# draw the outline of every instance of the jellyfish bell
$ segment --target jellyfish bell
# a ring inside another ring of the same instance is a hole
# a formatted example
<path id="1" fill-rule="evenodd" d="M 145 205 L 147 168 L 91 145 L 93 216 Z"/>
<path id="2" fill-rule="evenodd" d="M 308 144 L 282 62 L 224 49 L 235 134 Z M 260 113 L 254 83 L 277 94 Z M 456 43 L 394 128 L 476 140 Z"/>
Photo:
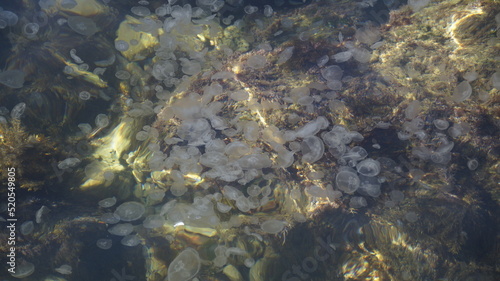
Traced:
<path id="1" fill-rule="evenodd" d="M 199 254 L 197 251 L 192 248 L 186 248 L 171 262 L 168 268 L 168 273 L 167 277 L 164 281 L 186 281 L 192 279 L 199 272 L 201 264 Z"/>
<path id="2" fill-rule="evenodd" d="M 80 16 L 72 16 L 68 17 L 68 24 L 71 29 L 76 32 L 82 35 L 88 36 L 92 36 L 94 34 L 98 31 L 97 25 L 96 24 L 92 19 Z"/>

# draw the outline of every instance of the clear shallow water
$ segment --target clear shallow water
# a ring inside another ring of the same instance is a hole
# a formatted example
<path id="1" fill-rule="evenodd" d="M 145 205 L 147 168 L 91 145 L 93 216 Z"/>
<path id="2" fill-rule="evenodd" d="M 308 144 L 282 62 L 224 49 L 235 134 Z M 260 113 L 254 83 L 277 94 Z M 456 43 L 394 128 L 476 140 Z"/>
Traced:
<path id="1" fill-rule="evenodd" d="M 494 280 L 498 278 L 498 77 L 500 8 L 495 1 L 383 3 L 379 2 L 287 1 L 280 3 L 221 1 L 136 2 L 132 1 L 26 1 L 3 5 L 0 13 L 2 42 L 1 103 L 2 211 L 6 232 L 2 232 L 2 264 L 7 265 L 2 277 L 13 280 L 7 270 L 14 268 L 27 280 L 279 280 Z"/>

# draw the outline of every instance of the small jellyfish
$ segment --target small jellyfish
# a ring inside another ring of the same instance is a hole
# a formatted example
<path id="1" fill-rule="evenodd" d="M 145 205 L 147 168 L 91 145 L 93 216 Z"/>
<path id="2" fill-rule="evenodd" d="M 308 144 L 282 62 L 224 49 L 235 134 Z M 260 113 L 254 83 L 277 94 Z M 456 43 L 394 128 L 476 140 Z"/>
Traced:
<path id="1" fill-rule="evenodd" d="M 97 127 L 102 128 L 103 128 L 109 125 L 109 119 L 107 115 L 103 114 L 98 114 L 95 119 L 95 124 L 96 122 Z"/>
<path id="2" fill-rule="evenodd" d="M 347 170 L 340 170 L 336 177 L 336 182 L 337 188 L 349 194 L 353 193 L 359 188 L 360 184 L 360 180 L 358 176 L 354 171 L 350 169 L 345 169 Z"/>
<path id="3" fill-rule="evenodd" d="M 368 158 L 358 163 L 356 167 L 359 174 L 369 177 L 373 177 L 379 174 L 380 170 L 380 163 L 376 160 L 374 160 L 370 158 Z"/>
<path id="4" fill-rule="evenodd" d="M 477 169 L 479 165 L 479 162 L 475 159 L 470 159 L 467 163 L 467 167 L 468 165 L 469 170 L 473 171 Z"/>
<path id="5" fill-rule="evenodd" d="M 119 216 L 113 213 L 105 213 L 100 217 L 100 221 L 101 221 L 108 224 L 115 224 L 119 222 L 120 220 Z"/>
<path id="6" fill-rule="evenodd" d="M 107 208 L 111 207 L 115 205 L 117 201 L 116 197 L 112 196 L 114 197 L 107 198 L 99 201 L 98 204 L 100 207 Z"/>
<path id="7" fill-rule="evenodd" d="M 64 67 L 63 72 L 64 73 L 69 75 L 74 73 L 75 71 L 75 70 L 72 66 L 68 65 Z"/>
<path id="8" fill-rule="evenodd" d="M 151 12 L 147 7 L 141 6 L 135 6 L 131 8 L 131 12 L 136 15 L 138 16 L 145 17 L 149 16 L 151 13 Z"/>
<path id="9" fill-rule="evenodd" d="M 28 235 L 32 233 L 34 229 L 34 225 L 33 221 L 29 220 L 31 221 L 24 222 L 20 227 L 20 232 L 24 235 Z"/>
<path id="10" fill-rule="evenodd" d="M 8 87 L 16 89 L 19 88 L 23 87 L 25 77 L 25 73 L 23 71 L 17 70 L 7 70 L 3 72 L 0 72 L 0 83 Z"/>
<path id="11" fill-rule="evenodd" d="M 365 198 L 363 197 L 357 196 L 350 198 L 349 206 L 352 208 L 361 208 L 367 206 L 367 202 Z"/>
<path id="12" fill-rule="evenodd" d="M 94 21 L 91 19 L 79 16 L 72 16 L 68 17 L 68 24 L 71 29 L 76 32 L 82 35 L 89 36 L 93 35 L 94 34 L 98 31 L 98 29 Z"/>
<path id="13" fill-rule="evenodd" d="M 71 9 L 77 6 L 79 4 L 74 0 L 62 0 L 61 3 L 61 7 L 65 9 Z"/>
<path id="14" fill-rule="evenodd" d="M 115 48 L 119 51 L 123 52 L 128 50 L 129 49 L 129 45 L 128 42 L 127 42 L 123 40 L 116 40 L 115 43 Z"/>
<path id="15" fill-rule="evenodd" d="M 15 273 L 11 274 L 13 277 L 18 278 L 24 278 L 30 276 L 35 270 L 35 265 L 32 263 L 25 261 L 26 262 L 19 263 L 16 268 Z"/>
<path id="16" fill-rule="evenodd" d="M 418 219 L 418 214 L 416 212 L 410 211 L 405 214 L 405 218 L 408 222 L 413 223 L 417 221 Z"/>
<path id="17" fill-rule="evenodd" d="M 70 265 L 64 264 L 54 270 L 61 274 L 66 275 L 68 275 L 72 273 L 72 267 Z"/>
<path id="18" fill-rule="evenodd" d="M 128 235 L 122 238 L 121 243 L 122 245 L 131 247 L 139 245 L 141 241 L 139 237 L 136 235 Z"/>
<path id="19" fill-rule="evenodd" d="M 167 281 L 186 281 L 192 279 L 199 272 L 201 265 L 200 257 L 198 252 L 192 248 L 187 248 L 179 254 L 170 264 L 168 268 Z"/>
<path id="20" fill-rule="evenodd" d="M 444 130 L 448 129 L 449 125 L 449 122 L 445 120 L 441 119 L 436 119 L 432 121 L 434 125 L 438 130 Z"/>
<path id="21" fill-rule="evenodd" d="M 108 232 L 114 235 L 120 236 L 124 236 L 128 235 L 134 231 L 134 227 L 132 224 L 128 223 L 121 223 L 123 224 L 118 224 L 108 229 Z"/>
<path id="22" fill-rule="evenodd" d="M 273 8 L 269 5 L 264 5 L 264 15 L 267 17 L 271 17 L 273 14 Z"/>
<path id="23" fill-rule="evenodd" d="M 40 26 L 36 23 L 28 23 L 24 25 L 23 30 L 22 30 L 24 35 L 28 38 L 32 38 L 38 33 Z"/>
<path id="24" fill-rule="evenodd" d="M 11 112 L 11 118 L 19 120 L 23 114 L 26 108 L 26 104 L 23 102 L 21 102 L 14 106 L 14 107 Z"/>
<path id="25" fill-rule="evenodd" d="M 4 20 L 7 24 L 9 26 L 13 26 L 18 23 L 19 18 L 16 14 L 10 11 L 2 10 L 4 11 L 0 11 L 0 19 Z"/>
<path id="26" fill-rule="evenodd" d="M 278 220 L 273 219 L 265 221 L 261 224 L 261 228 L 264 232 L 272 234 L 276 234 L 281 232 L 284 228 L 286 226 L 286 222 Z"/>
<path id="27" fill-rule="evenodd" d="M 122 221 L 134 221 L 138 219 L 144 214 L 145 210 L 145 208 L 143 204 L 137 202 L 129 201 L 131 202 L 126 202 L 122 204 L 115 210 L 115 214 L 119 216 L 120 217 Z"/>
<path id="28" fill-rule="evenodd" d="M 110 239 L 98 239 L 96 243 L 97 247 L 98 247 L 104 250 L 110 249 L 112 245 L 112 240 Z"/>
<path id="29" fill-rule="evenodd" d="M 256 12 L 257 10 L 258 12 L 258 7 L 250 5 L 244 7 L 244 12 L 247 14 L 252 14 Z"/>
<path id="30" fill-rule="evenodd" d="M 82 100 L 89 100 L 91 96 L 91 94 L 87 91 L 81 91 L 79 94 L 79 98 Z"/>
<path id="31" fill-rule="evenodd" d="M 126 80 L 130 78 L 131 76 L 131 74 L 127 71 L 124 70 L 120 70 L 115 73 L 115 77 L 116 77 L 121 80 Z"/>

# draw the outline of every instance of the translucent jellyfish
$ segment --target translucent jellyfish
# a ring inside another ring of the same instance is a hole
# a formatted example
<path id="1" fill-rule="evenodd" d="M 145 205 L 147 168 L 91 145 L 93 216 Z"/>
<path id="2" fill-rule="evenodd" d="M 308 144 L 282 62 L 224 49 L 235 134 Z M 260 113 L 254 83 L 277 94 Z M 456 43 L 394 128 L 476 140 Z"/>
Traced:
<path id="1" fill-rule="evenodd" d="M 28 221 L 21 224 L 20 228 L 20 232 L 24 235 L 28 235 L 32 233 L 34 229 L 34 225 L 33 221 Z"/>
<path id="2" fill-rule="evenodd" d="M 71 29 L 76 32 L 82 35 L 89 36 L 93 35 L 94 34 L 98 31 L 98 29 L 94 21 L 91 19 L 79 16 L 72 16 L 68 17 L 68 24 Z"/>
<path id="3" fill-rule="evenodd" d="M 355 165 L 357 161 L 359 161 L 363 159 L 368 155 L 367 151 L 363 148 L 359 146 L 355 146 L 343 155 L 342 158 L 346 163 L 353 167 Z"/>
<path id="4" fill-rule="evenodd" d="M 122 238 L 121 243 L 122 245 L 132 247 L 137 245 L 140 244 L 141 240 L 140 239 L 137 235 L 128 235 Z"/>
<path id="5" fill-rule="evenodd" d="M 389 194 L 390 197 L 392 201 L 397 202 L 395 203 L 400 202 L 404 200 L 404 193 L 398 190 L 392 190 Z"/>
<path id="6" fill-rule="evenodd" d="M 115 224 L 119 222 L 120 221 L 120 217 L 113 213 L 104 213 L 100 218 L 101 221 L 108 224 Z"/>
<path id="7" fill-rule="evenodd" d="M 133 221 L 138 219 L 144 214 L 145 210 L 145 208 L 143 204 L 136 202 L 131 201 L 133 202 L 126 202 L 122 204 L 115 210 L 115 214 L 119 216 L 122 221 Z"/>
<path id="8" fill-rule="evenodd" d="M 376 42 L 380 40 L 381 38 L 380 30 L 375 25 L 371 24 L 368 24 L 356 30 L 355 35 L 354 35 L 357 40 L 368 45 L 371 45 Z"/>
<path id="9" fill-rule="evenodd" d="M 68 65 L 63 68 L 63 73 L 67 74 L 69 75 L 74 73 L 75 72 L 75 68 L 74 68 L 71 66 Z"/>
<path id="10" fill-rule="evenodd" d="M 479 163 L 476 159 L 472 159 L 467 162 L 467 167 L 468 165 L 469 170 L 473 171 L 477 169 L 479 165 Z"/>
<path id="11" fill-rule="evenodd" d="M 493 86 L 495 88 L 499 90 L 500 90 L 500 72 L 498 71 L 494 73 L 491 77 L 491 79 L 490 79 Z"/>
<path id="12" fill-rule="evenodd" d="M 26 104 L 23 102 L 21 102 L 14 106 L 11 112 L 11 118 L 14 119 L 20 119 L 24 112 L 26 107 Z"/>
<path id="13" fill-rule="evenodd" d="M 251 196 L 258 196 L 261 192 L 261 188 L 257 185 L 250 185 L 252 186 L 248 186 L 246 190 L 247 190 L 247 193 Z"/>
<path id="14" fill-rule="evenodd" d="M 343 85 L 341 81 L 328 81 L 327 86 L 328 88 L 332 90 L 337 91 L 341 90 Z"/>
<path id="15" fill-rule="evenodd" d="M 186 248 L 172 261 L 168 268 L 168 274 L 167 281 L 185 281 L 189 280 L 195 276 L 198 272 L 201 264 L 199 255 L 197 251 L 192 248 Z"/>
<path id="16" fill-rule="evenodd" d="M 410 222 L 413 223 L 417 221 L 419 217 L 417 213 L 412 211 L 410 211 L 405 214 L 405 219 Z"/>
<path id="17" fill-rule="evenodd" d="M 350 51 L 345 51 L 336 54 L 332 56 L 334 60 L 338 63 L 340 63 L 348 61 L 352 56 L 352 52 Z"/>
<path id="18" fill-rule="evenodd" d="M 246 212 L 250 211 L 250 204 L 249 199 L 243 196 L 236 199 L 236 207 L 242 212 Z"/>
<path id="19" fill-rule="evenodd" d="M 335 65 L 331 65 L 321 70 L 321 73 L 322 77 L 328 81 L 340 81 L 343 75 L 343 71 L 339 66 Z"/>
<path id="20" fill-rule="evenodd" d="M 41 8 L 44 9 L 48 9 L 52 7 L 56 4 L 56 1 L 54 0 L 40 0 L 38 3 Z"/>
<path id="21" fill-rule="evenodd" d="M 262 153 L 254 153 L 256 154 L 246 155 L 244 156 L 237 161 L 240 166 L 243 170 L 256 169 L 261 169 L 271 167 L 272 163 L 272 162 L 266 154 Z"/>
<path id="22" fill-rule="evenodd" d="M 1 72 L 0 75 L 0 83 L 8 87 L 13 88 L 19 88 L 23 87 L 25 77 L 25 73 L 23 71 L 17 70 L 6 70 L 8 71 Z"/>
<path id="23" fill-rule="evenodd" d="M 414 119 L 420 113 L 421 109 L 421 105 L 420 101 L 416 100 L 410 102 L 408 106 L 405 110 L 405 117 L 408 119 Z"/>
<path id="24" fill-rule="evenodd" d="M 34 264 L 26 261 L 25 262 L 19 263 L 17 267 L 16 268 L 15 273 L 11 275 L 16 278 L 24 278 L 29 276 L 35 271 L 35 267 Z"/>
<path id="25" fill-rule="evenodd" d="M 66 158 L 66 159 L 58 163 L 58 168 L 62 170 L 74 167 L 78 165 L 78 164 L 82 161 L 77 158 L 71 157 L 70 158 Z"/>
<path id="26" fill-rule="evenodd" d="M 459 83 L 455 89 L 454 88 L 454 93 L 452 96 L 452 100 L 456 102 L 462 102 L 466 100 L 471 96 L 472 92 L 472 88 L 468 81 L 464 81 L 460 83 Z"/>
<path id="27" fill-rule="evenodd" d="M 166 6 L 161 6 L 157 8 L 156 7 L 155 14 L 158 16 L 162 17 L 168 14 L 169 12 L 169 11 Z"/>
<path id="28" fill-rule="evenodd" d="M 108 232 L 114 235 L 120 236 L 124 236 L 128 235 L 133 232 L 134 228 L 134 227 L 132 224 L 128 223 L 124 223 L 122 224 L 118 224 L 108 229 Z"/>
<path id="29" fill-rule="evenodd" d="M 79 125 L 78 123 L 78 128 L 83 132 L 81 133 L 87 134 L 91 132 L 92 130 L 92 128 L 90 124 L 86 123 L 80 123 Z"/>
<path id="30" fill-rule="evenodd" d="M 143 223 L 143 226 L 146 228 L 155 228 L 162 227 L 165 223 L 166 222 L 165 218 L 161 215 L 149 215 L 151 216 L 147 216 Z"/>
<path id="31" fill-rule="evenodd" d="M 79 94 L 79 98 L 82 100 L 89 100 L 91 96 L 91 94 L 87 91 L 81 91 Z"/>
<path id="32" fill-rule="evenodd" d="M 97 247 L 104 250 L 110 249 L 112 245 L 112 240 L 110 239 L 98 239 L 96 243 Z"/>
<path id="33" fill-rule="evenodd" d="M 71 9 L 77 6 L 78 3 L 74 0 L 62 0 L 61 3 L 61 7 L 65 9 Z"/>
<path id="34" fill-rule="evenodd" d="M 127 42 L 123 40 L 119 40 L 115 41 L 115 48 L 119 51 L 124 52 L 122 51 L 127 51 L 129 49 L 129 45 L 128 42 Z"/>
<path id="35" fill-rule="evenodd" d="M 312 163 L 316 162 L 318 160 L 323 156 L 324 152 L 324 145 L 321 139 L 315 136 L 310 136 L 305 138 L 304 138 L 301 144 L 301 150 L 303 154 L 302 159 L 303 162 Z"/>
<path id="36" fill-rule="evenodd" d="M 260 69 L 266 66 L 267 60 L 265 56 L 257 54 L 258 55 L 256 55 L 249 57 L 246 63 L 248 67 L 255 69 Z"/>
<path id="37" fill-rule="evenodd" d="M 363 197 L 355 196 L 350 199 L 349 206 L 352 208 L 361 208 L 367 206 L 367 202 L 365 198 Z"/>
<path id="38" fill-rule="evenodd" d="M 68 275 L 72 273 L 72 267 L 70 265 L 64 264 L 54 270 L 61 274 L 66 275 Z"/>
<path id="39" fill-rule="evenodd" d="M 16 25 L 19 19 L 19 17 L 14 13 L 10 11 L 4 10 L 2 11 L 0 11 L 0 19 L 4 20 L 7 24 L 8 26 L 12 26 Z"/>
<path id="40" fill-rule="evenodd" d="M 250 5 L 246 6 L 244 8 L 245 13 L 248 14 L 252 14 L 256 12 L 257 10 L 258 12 L 258 7 Z"/>
<path id="41" fill-rule="evenodd" d="M 205 166 L 213 168 L 218 166 L 222 166 L 226 164 L 227 164 L 228 160 L 227 155 L 226 157 L 223 153 L 210 151 L 203 154 L 200 158 L 200 163 Z"/>
<path id="42" fill-rule="evenodd" d="M 350 169 L 346 169 L 338 172 L 336 176 L 336 180 L 337 188 L 347 193 L 351 194 L 353 193 L 359 188 L 360 184 L 360 180 L 358 176 L 355 172 Z"/>
<path id="43" fill-rule="evenodd" d="M 305 138 L 307 137 L 316 135 L 320 130 L 325 129 L 327 128 L 329 124 L 328 120 L 324 117 L 323 116 L 319 116 L 318 118 L 306 124 L 302 127 L 296 130 L 296 137 L 301 138 Z"/>
<path id="44" fill-rule="evenodd" d="M 51 210 L 47 207 L 43 205 L 35 214 L 35 219 L 36 223 L 42 223 L 43 219 Z"/>
<path id="45" fill-rule="evenodd" d="M 244 262 L 242 263 L 244 263 L 246 267 L 251 268 L 255 263 L 255 259 L 251 258 L 246 258 Z"/>
<path id="46" fill-rule="evenodd" d="M 261 224 L 261 228 L 264 232 L 272 234 L 276 234 L 282 231 L 284 228 L 286 224 L 286 222 L 278 220 L 273 219 L 265 221 Z"/>
<path id="47" fill-rule="evenodd" d="M 38 32 L 40 27 L 39 26 L 37 23 L 28 23 L 23 26 L 23 30 L 22 31 L 25 36 L 29 38 L 31 38 L 35 36 Z"/>
<path id="48" fill-rule="evenodd" d="M 360 176 L 361 184 L 358 190 L 359 193 L 373 197 L 376 197 L 380 196 L 381 192 L 380 185 L 377 178 L 373 177 Z"/>
<path id="49" fill-rule="evenodd" d="M 145 17 L 150 15 L 151 13 L 151 12 L 147 7 L 141 6 L 135 6 L 131 8 L 131 12 L 136 15 L 138 16 Z"/>
<path id="50" fill-rule="evenodd" d="M 223 187 L 222 192 L 226 198 L 232 200 L 236 200 L 244 195 L 241 191 L 234 187 L 227 185 Z"/>
<path id="51" fill-rule="evenodd" d="M 219 202 L 217 202 L 217 210 L 222 213 L 228 213 L 232 208 L 232 207 L 223 203 Z"/>
<path id="52" fill-rule="evenodd" d="M 201 70 L 201 64 L 198 62 L 194 60 L 191 60 L 191 61 L 185 58 L 180 58 L 182 69 L 181 69 L 184 74 L 190 75 L 194 75 L 200 72 Z"/>
<path id="53" fill-rule="evenodd" d="M 450 160 L 451 162 L 451 153 L 449 152 L 443 153 L 435 152 L 431 154 L 430 158 L 432 162 L 439 164 L 447 164 Z"/>
<path id="54" fill-rule="evenodd" d="M 434 125 L 438 130 L 444 130 L 448 129 L 449 125 L 449 122 L 445 120 L 441 119 L 436 119 L 432 121 Z"/>
<path id="55" fill-rule="evenodd" d="M 109 125 L 109 119 L 107 115 L 103 114 L 98 114 L 95 119 L 95 124 L 96 122 L 97 127 L 103 128 Z"/>
<path id="56" fill-rule="evenodd" d="M 278 60 L 277 58 L 276 64 L 280 65 L 286 62 L 292 57 L 293 53 L 295 47 L 293 46 L 287 48 L 278 55 Z"/>
<path id="57" fill-rule="evenodd" d="M 267 17 L 271 17 L 273 14 L 273 8 L 269 5 L 264 5 L 264 15 Z"/>
<path id="58" fill-rule="evenodd" d="M 107 198 L 99 201 L 98 204 L 100 207 L 107 208 L 111 207 L 115 205 L 117 200 L 116 197 L 112 196 L 114 197 Z"/>
<path id="59" fill-rule="evenodd" d="M 369 158 L 365 160 L 364 160 L 359 163 L 358 163 L 356 167 L 359 174 L 369 177 L 373 177 L 379 174 L 380 170 L 380 163 L 377 161 L 370 158 Z"/>
<path id="60" fill-rule="evenodd" d="M 131 75 L 128 71 L 120 70 L 115 73 L 115 77 L 116 77 L 121 80 L 126 80 L 130 78 L 131 76 Z"/>

